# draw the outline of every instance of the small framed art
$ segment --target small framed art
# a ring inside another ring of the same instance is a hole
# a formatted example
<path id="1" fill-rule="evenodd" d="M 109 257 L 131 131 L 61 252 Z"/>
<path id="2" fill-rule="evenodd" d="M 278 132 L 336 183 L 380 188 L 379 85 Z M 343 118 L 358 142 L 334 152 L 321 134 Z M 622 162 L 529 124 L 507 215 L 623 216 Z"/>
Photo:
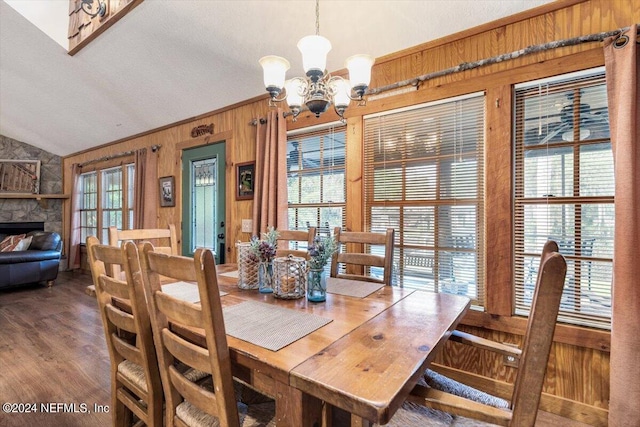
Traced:
<path id="1" fill-rule="evenodd" d="M 160 204 L 161 207 L 171 207 L 175 206 L 175 183 L 174 176 L 167 176 L 159 178 Z"/>
<path id="2" fill-rule="evenodd" d="M 246 200 L 253 199 L 255 179 L 255 162 L 244 162 L 236 165 L 236 185 L 237 191 L 236 196 L 236 200 Z"/>

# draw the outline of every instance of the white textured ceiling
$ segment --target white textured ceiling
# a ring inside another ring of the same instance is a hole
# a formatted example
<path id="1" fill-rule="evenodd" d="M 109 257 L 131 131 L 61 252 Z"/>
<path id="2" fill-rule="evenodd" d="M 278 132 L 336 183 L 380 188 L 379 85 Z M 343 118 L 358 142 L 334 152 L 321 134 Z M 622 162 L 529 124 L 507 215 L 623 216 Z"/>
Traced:
<path id="1" fill-rule="evenodd" d="M 315 33 L 315 4 L 313 0 L 286 1 L 264 0 L 145 0 L 134 10 L 74 56 L 69 56 L 62 47 L 6 3 L 0 0 L 0 134 L 35 146 L 61 156 L 67 155 L 227 106 L 265 93 L 258 58 L 268 54 L 283 56 L 290 60 L 292 67 L 287 76 L 302 75 L 301 60 L 296 44 L 301 37 Z M 546 3 L 551 0 L 392 0 L 388 1 L 322 0 L 320 4 L 320 34 L 332 41 L 333 49 L 329 54 L 327 68 L 333 70 L 341 69 L 345 58 L 356 53 L 367 53 L 379 57 Z"/>

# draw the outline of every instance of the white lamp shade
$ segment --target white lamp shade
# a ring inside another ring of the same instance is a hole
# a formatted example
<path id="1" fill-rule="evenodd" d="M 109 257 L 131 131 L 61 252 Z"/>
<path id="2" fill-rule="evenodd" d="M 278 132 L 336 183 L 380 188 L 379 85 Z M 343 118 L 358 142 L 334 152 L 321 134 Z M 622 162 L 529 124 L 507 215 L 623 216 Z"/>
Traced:
<path id="1" fill-rule="evenodd" d="M 336 108 L 342 107 L 347 108 L 350 102 L 350 98 L 349 96 L 351 88 L 349 80 L 343 79 L 338 79 L 331 83 L 335 91 L 334 98 L 334 104 Z"/>
<path id="2" fill-rule="evenodd" d="M 275 87 L 281 90 L 284 86 L 286 71 L 290 68 L 290 64 L 286 59 L 276 56 L 271 55 L 260 58 L 259 62 L 263 69 L 264 84 L 266 88 Z"/>
<path id="3" fill-rule="evenodd" d="M 351 56 L 347 59 L 345 64 L 348 69 L 349 74 L 349 78 L 353 87 L 362 86 L 368 86 L 371 79 L 371 68 L 375 60 L 372 56 L 363 54 Z"/>
<path id="4" fill-rule="evenodd" d="M 303 80 L 299 78 L 295 78 L 285 81 L 286 96 L 286 100 L 289 107 L 301 107 L 303 103 L 304 99 L 302 94 L 303 90 Z"/>
<path id="5" fill-rule="evenodd" d="M 303 61 L 303 68 L 305 73 L 311 70 L 317 70 L 324 72 L 326 68 L 326 58 L 328 53 L 331 49 L 331 43 L 324 37 L 317 35 L 312 35 L 301 38 L 297 45 L 302 55 Z"/>

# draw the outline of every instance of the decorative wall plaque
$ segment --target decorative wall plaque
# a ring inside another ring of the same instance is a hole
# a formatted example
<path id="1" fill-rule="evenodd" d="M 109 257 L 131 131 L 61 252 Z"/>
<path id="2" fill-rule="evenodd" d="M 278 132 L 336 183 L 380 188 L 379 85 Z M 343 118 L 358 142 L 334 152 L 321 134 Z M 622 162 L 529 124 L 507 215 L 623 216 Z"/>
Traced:
<path id="1" fill-rule="evenodd" d="M 41 160 L 16 160 L 0 159 L 0 193 L 25 194 L 38 194 L 40 186 L 40 174 Z"/>
<path id="2" fill-rule="evenodd" d="M 211 124 L 207 125 L 202 125 L 194 127 L 191 132 L 191 135 L 193 138 L 201 136 L 208 134 L 213 134 L 214 130 L 214 126 L 212 122 Z"/>

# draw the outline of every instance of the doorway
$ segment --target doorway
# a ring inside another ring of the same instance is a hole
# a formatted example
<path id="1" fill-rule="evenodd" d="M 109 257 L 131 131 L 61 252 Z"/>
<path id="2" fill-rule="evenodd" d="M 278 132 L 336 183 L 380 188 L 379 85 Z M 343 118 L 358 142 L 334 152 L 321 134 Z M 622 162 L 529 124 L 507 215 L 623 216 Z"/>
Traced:
<path id="1" fill-rule="evenodd" d="M 192 257 L 196 249 L 202 247 L 210 249 L 214 252 L 216 264 L 223 264 L 225 260 L 225 169 L 225 141 L 182 151 L 182 180 L 183 186 L 182 217 L 183 255 Z"/>

